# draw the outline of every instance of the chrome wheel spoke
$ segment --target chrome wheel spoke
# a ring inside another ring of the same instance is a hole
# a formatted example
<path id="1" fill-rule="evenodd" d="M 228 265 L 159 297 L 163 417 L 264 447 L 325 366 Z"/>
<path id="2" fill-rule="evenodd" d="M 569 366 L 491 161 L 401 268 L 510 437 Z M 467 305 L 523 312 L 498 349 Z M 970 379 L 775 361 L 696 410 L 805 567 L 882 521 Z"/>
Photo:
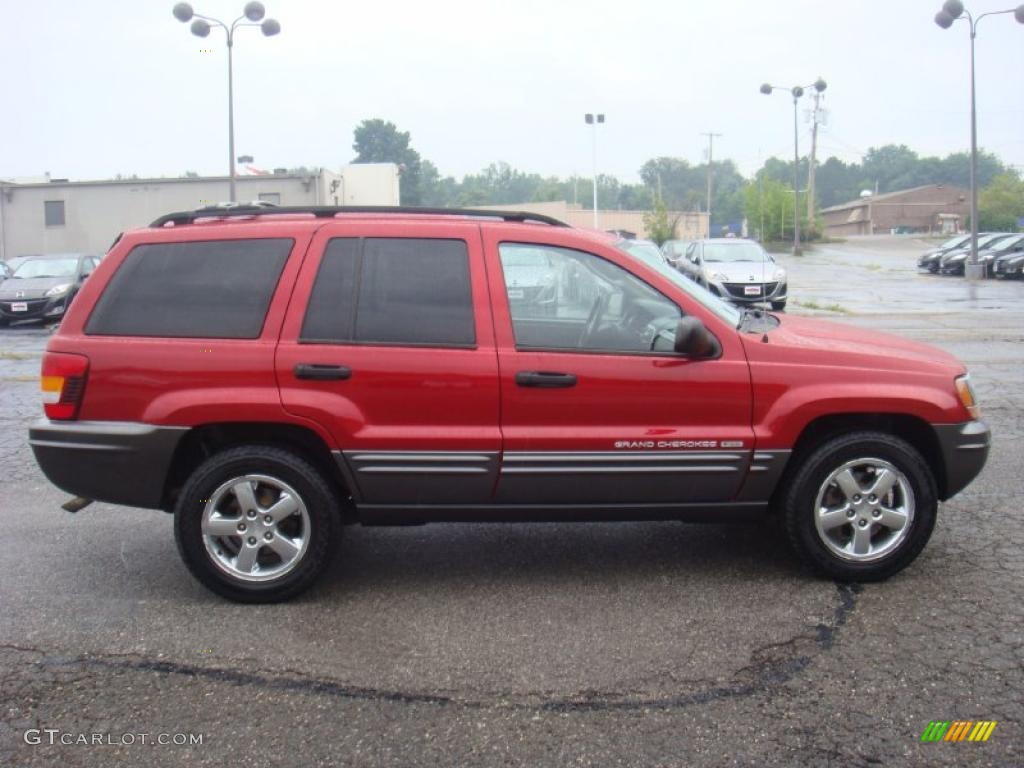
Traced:
<path id="1" fill-rule="evenodd" d="M 869 495 L 873 495 L 879 498 L 885 497 L 893 488 L 897 481 L 897 477 L 896 473 L 883 467 L 881 470 L 877 472 L 875 481 L 867 492 Z"/>
<path id="2" fill-rule="evenodd" d="M 244 541 L 239 551 L 234 564 L 236 569 L 243 574 L 251 574 L 256 563 L 259 545 L 251 545 Z"/>
<path id="3" fill-rule="evenodd" d="M 871 549 L 871 525 L 862 526 L 854 526 L 854 532 L 850 544 L 851 551 L 856 555 L 868 555 Z"/>
<path id="4" fill-rule="evenodd" d="M 820 508 L 818 520 L 821 530 L 830 531 L 838 527 L 849 523 L 848 510 L 850 509 L 849 505 L 845 505 L 840 508 L 834 509 Z"/>
<path id="5" fill-rule="evenodd" d="M 230 518 L 222 516 L 215 512 L 210 517 L 205 517 L 202 523 L 202 531 L 204 535 L 219 537 L 234 535 L 239 535 L 238 526 L 241 521 L 239 518 Z"/>
<path id="6" fill-rule="evenodd" d="M 252 481 L 247 478 L 235 483 L 232 487 L 232 491 L 238 503 L 241 514 L 245 514 L 251 510 L 255 511 L 260 508 L 255 497 Z"/>
<path id="7" fill-rule="evenodd" d="M 284 491 L 278 501 L 264 511 L 263 514 L 271 517 L 274 523 L 278 523 L 287 517 L 298 511 L 298 502 L 294 497 Z"/>
<path id="8" fill-rule="evenodd" d="M 907 525 L 907 514 L 901 509 L 897 509 L 880 507 L 879 511 L 881 514 L 877 521 L 883 526 L 894 531 L 900 531 Z"/>
<path id="9" fill-rule="evenodd" d="M 276 535 L 266 543 L 271 549 L 279 555 L 283 563 L 289 563 L 297 556 L 300 551 L 300 546 L 301 542 L 298 544 L 281 535 Z"/>
<path id="10" fill-rule="evenodd" d="M 852 501 L 854 497 L 862 495 L 862 489 L 854 475 L 851 468 L 847 468 L 835 475 L 834 480 L 844 495 L 847 501 Z"/>

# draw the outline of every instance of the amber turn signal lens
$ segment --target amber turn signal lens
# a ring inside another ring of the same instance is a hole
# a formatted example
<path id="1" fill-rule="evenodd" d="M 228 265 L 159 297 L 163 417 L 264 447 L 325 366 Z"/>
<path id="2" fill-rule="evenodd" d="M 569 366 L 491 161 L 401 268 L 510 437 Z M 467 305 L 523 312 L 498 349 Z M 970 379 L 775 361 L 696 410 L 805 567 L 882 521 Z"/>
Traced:
<path id="1" fill-rule="evenodd" d="M 964 375 L 955 379 L 956 389 L 960 400 L 973 420 L 980 417 L 980 408 L 977 403 L 970 381 L 969 375 Z"/>

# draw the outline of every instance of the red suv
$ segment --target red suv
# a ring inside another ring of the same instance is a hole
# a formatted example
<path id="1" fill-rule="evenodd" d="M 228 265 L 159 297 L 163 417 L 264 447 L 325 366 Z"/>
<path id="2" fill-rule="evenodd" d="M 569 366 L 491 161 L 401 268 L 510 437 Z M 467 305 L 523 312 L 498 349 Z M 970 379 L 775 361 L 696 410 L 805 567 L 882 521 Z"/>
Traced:
<path id="1" fill-rule="evenodd" d="M 641 261 L 606 238 L 533 214 L 424 209 L 228 208 L 173 214 L 122 236 L 83 287 L 43 357 L 42 386 L 46 417 L 31 427 L 30 443 L 47 478 L 83 503 L 91 499 L 174 512 L 178 549 L 193 574 L 210 589 L 231 599 L 254 602 L 287 599 L 309 586 L 329 562 L 342 523 L 553 520 L 728 520 L 777 513 L 801 558 L 830 578 L 858 581 L 883 580 L 917 557 L 932 533 L 938 503 L 965 488 L 985 464 L 990 442 L 962 363 L 930 346 L 840 325 L 732 307 L 666 265 Z"/>

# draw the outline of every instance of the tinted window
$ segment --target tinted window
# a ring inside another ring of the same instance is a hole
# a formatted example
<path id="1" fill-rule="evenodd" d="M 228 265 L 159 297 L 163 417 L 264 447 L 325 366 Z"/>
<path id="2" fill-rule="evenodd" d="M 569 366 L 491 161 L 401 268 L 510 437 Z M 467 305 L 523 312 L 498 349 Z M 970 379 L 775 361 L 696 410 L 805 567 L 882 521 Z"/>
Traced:
<path id="1" fill-rule="evenodd" d="M 473 345 L 475 337 L 467 247 L 460 240 L 367 238 L 362 240 L 342 239 L 332 240 L 325 252 L 304 321 L 302 340 L 323 341 L 461 346 Z"/>
<path id="2" fill-rule="evenodd" d="M 256 338 L 260 334 L 269 303 L 293 243 L 292 239 L 256 239 L 143 245 L 133 248 L 114 275 L 88 321 L 86 333 L 102 335 L 232 338 Z"/>
<path id="3" fill-rule="evenodd" d="M 675 327 L 682 313 L 672 301 L 629 272 L 595 255 L 558 247 L 505 243 L 500 246 L 500 255 L 517 347 L 523 348 L 644 353 L 672 351 Z"/>
<path id="4" fill-rule="evenodd" d="M 304 341 L 347 341 L 352 339 L 355 316 L 355 273 L 361 247 L 360 239 L 340 238 L 329 242 L 321 261 L 304 320 L 301 337 Z"/>

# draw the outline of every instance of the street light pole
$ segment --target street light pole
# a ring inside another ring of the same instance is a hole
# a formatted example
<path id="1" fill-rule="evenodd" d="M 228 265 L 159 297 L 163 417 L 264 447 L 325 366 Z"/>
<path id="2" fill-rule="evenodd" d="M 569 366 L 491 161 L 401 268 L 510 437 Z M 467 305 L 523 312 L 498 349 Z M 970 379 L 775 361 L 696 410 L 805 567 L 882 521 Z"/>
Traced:
<path id="1" fill-rule="evenodd" d="M 262 3 L 253 1 L 246 4 L 242 14 L 229 25 L 214 18 L 195 13 L 191 5 L 184 2 L 177 3 L 172 10 L 174 17 L 185 24 L 192 19 L 191 30 L 192 34 L 204 38 L 208 36 L 212 26 L 218 26 L 225 30 L 228 56 L 228 132 L 229 154 L 229 186 L 230 202 L 236 202 L 236 178 L 233 103 L 233 43 L 235 30 L 242 27 L 259 26 L 266 37 L 277 35 L 280 31 L 280 25 L 275 19 L 264 19 L 265 9 Z"/>
<path id="2" fill-rule="evenodd" d="M 601 114 L 585 113 L 585 123 L 592 125 L 592 151 L 593 173 L 593 225 L 596 230 L 599 226 L 598 217 L 598 195 L 597 184 L 598 180 L 597 165 L 597 125 L 605 123 L 605 115 Z"/>
<path id="3" fill-rule="evenodd" d="M 801 256 L 799 210 L 799 160 L 798 137 L 798 103 L 804 92 L 804 88 L 814 88 L 820 95 L 827 87 L 827 83 L 821 78 L 806 87 L 796 86 L 789 88 L 780 87 L 765 83 L 760 88 L 761 94 L 770 95 L 777 90 L 787 91 L 791 93 L 793 101 L 794 147 L 794 167 L 793 171 L 794 201 L 794 228 L 793 251 L 794 256 Z"/>
<path id="4" fill-rule="evenodd" d="M 1017 21 L 1024 24 L 1024 4 L 1013 9 L 984 13 L 975 18 L 964 6 L 960 0 L 946 0 L 941 10 L 934 16 L 935 23 L 944 29 L 950 28 L 955 21 L 966 18 L 970 33 L 970 114 L 971 136 L 970 173 L 970 196 L 971 240 L 970 253 L 965 269 L 965 277 L 969 280 L 976 280 L 985 277 L 985 266 L 980 261 L 978 250 L 978 196 L 977 173 L 977 132 L 975 66 L 975 43 L 977 26 L 981 19 L 988 16 L 1013 13 Z"/>

